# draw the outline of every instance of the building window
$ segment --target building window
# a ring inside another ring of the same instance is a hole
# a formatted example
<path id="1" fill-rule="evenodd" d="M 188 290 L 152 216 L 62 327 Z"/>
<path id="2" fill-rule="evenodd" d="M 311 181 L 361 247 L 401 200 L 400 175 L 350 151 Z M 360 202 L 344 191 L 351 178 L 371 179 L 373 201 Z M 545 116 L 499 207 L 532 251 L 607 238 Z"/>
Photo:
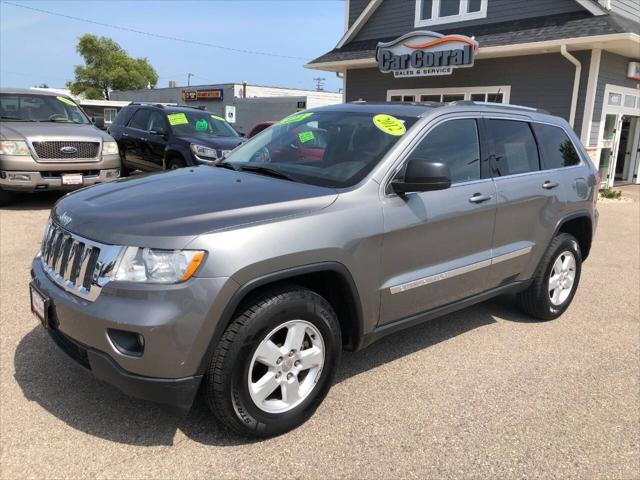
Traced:
<path id="1" fill-rule="evenodd" d="M 511 86 L 489 86 L 485 87 L 469 87 L 447 88 L 421 89 L 399 90 L 389 90 L 387 93 L 387 101 L 394 102 L 408 101 L 431 102 L 449 102 L 467 100 L 482 102 L 503 103 L 509 103 L 510 90 Z"/>
<path id="2" fill-rule="evenodd" d="M 113 108 L 105 108 L 104 111 L 104 119 L 105 123 L 112 123 L 115 118 L 117 114 L 117 109 Z"/>
<path id="3" fill-rule="evenodd" d="M 469 20 L 486 18 L 487 14 L 487 6 L 488 0 L 416 0 L 415 26 L 419 27 L 457 22 L 461 22 Z"/>

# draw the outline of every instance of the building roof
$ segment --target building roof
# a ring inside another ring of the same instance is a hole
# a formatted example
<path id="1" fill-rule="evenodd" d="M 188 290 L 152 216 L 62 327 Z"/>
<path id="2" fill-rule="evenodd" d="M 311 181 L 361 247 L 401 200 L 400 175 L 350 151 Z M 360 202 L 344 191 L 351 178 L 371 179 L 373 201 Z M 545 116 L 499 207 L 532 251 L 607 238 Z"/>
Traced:
<path id="1" fill-rule="evenodd" d="M 500 23 L 493 23 L 462 28 L 458 27 L 454 30 L 438 30 L 442 34 L 456 33 L 472 36 L 480 43 L 480 48 L 487 47 L 497 47 L 565 39 L 597 36 L 640 31 L 640 24 L 612 13 L 605 15 L 595 16 L 585 11 L 575 13 L 525 19 Z M 376 47 L 379 42 L 389 41 L 394 38 L 381 38 L 377 39 L 351 42 L 341 48 L 337 48 L 309 62 L 308 66 L 312 67 L 316 64 L 370 59 L 375 57 Z"/>

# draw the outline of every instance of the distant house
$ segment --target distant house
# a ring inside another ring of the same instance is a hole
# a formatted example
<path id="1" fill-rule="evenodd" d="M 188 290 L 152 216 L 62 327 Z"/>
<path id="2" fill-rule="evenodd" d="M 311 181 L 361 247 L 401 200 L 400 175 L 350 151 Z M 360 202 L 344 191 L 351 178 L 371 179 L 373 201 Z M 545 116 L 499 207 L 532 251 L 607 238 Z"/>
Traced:
<path id="1" fill-rule="evenodd" d="M 517 104 L 545 109 L 568 120 L 587 148 L 606 184 L 640 182 L 638 171 L 640 164 L 640 1 L 634 0 L 346 0 L 345 31 L 335 48 L 305 66 L 311 68 L 343 74 L 345 100 L 424 102 L 429 101 L 485 101 Z"/>

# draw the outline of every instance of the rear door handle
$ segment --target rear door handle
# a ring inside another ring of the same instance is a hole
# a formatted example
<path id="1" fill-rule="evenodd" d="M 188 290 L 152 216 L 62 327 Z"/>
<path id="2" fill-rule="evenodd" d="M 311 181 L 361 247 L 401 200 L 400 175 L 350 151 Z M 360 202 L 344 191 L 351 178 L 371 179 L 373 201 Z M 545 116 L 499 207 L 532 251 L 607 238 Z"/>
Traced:
<path id="1" fill-rule="evenodd" d="M 122 133 L 122 136 L 125 137 L 129 137 L 129 134 L 125 133 Z"/>
<path id="2" fill-rule="evenodd" d="M 560 185 L 559 184 L 558 182 L 545 181 L 542 186 L 542 188 L 547 189 L 551 189 L 555 188 Z"/>
<path id="3" fill-rule="evenodd" d="M 492 197 L 492 195 L 488 195 L 479 193 L 475 193 L 474 195 L 469 198 L 469 201 L 476 204 L 484 202 L 490 200 Z"/>

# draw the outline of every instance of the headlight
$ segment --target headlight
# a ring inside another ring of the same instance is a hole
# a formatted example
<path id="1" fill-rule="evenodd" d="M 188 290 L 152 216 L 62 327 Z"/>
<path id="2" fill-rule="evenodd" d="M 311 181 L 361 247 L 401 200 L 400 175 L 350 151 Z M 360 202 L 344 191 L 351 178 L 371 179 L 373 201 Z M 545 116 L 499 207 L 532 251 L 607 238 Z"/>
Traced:
<path id="1" fill-rule="evenodd" d="M 119 152 L 117 143 L 112 141 L 108 141 L 103 143 L 103 155 L 115 155 Z"/>
<path id="2" fill-rule="evenodd" d="M 25 141 L 0 141 L 0 154 L 7 155 L 18 155 L 25 156 L 30 155 L 30 152 Z"/>
<path id="3" fill-rule="evenodd" d="M 205 146 L 194 144 L 190 144 L 190 148 L 193 154 L 199 157 L 206 157 L 214 159 L 218 159 L 218 154 L 217 150 Z"/>
<path id="4" fill-rule="evenodd" d="M 189 279 L 199 267 L 205 256 L 203 251 L 181 250 L 158 250 L 146 248 L 126 247 L 120 257 L 113 279 L 117 281 L 126 281 L 169 284 L 183 282 Z"/>

